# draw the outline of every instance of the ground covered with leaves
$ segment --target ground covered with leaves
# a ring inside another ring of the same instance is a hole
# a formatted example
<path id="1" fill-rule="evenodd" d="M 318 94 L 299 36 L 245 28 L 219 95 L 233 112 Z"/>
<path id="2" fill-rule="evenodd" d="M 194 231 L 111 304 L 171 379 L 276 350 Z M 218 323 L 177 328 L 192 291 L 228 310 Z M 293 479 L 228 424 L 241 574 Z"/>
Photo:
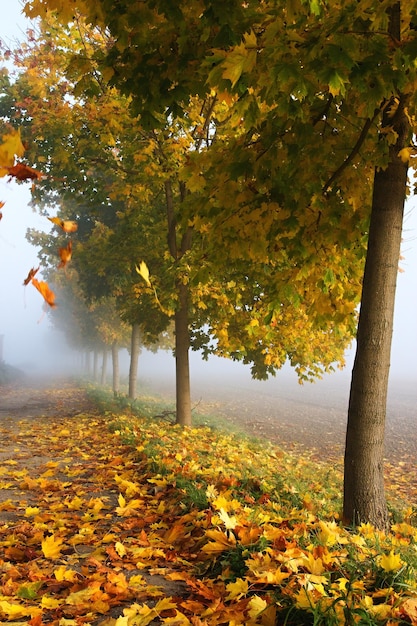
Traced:
<path id="1" fill-rule="evenodd" d="M 205 625 L 400 624 L 417 624 L 417 532 L 414 508 L 396 503 L 390 534 L 379 532 L 367 524 L 349 531 L 339 524 L 341 480 L 340 468 L 257 441 L 202 425 L 183 431 L 165 419 L 134 415 L 130 408 L 90 401 L 83 390 L 67 384 L 55 389 L 40 390 L 17 388 L 3 389 L 0 410 L 1 443 L 0 448 L 0 624 L 30 624 L 140 626 L 150 624 Z M 411 501 L 414 494 L 405 492 L 407 483 L 399 468 L 388 468 L 389 496 L 400 493 Z"/>

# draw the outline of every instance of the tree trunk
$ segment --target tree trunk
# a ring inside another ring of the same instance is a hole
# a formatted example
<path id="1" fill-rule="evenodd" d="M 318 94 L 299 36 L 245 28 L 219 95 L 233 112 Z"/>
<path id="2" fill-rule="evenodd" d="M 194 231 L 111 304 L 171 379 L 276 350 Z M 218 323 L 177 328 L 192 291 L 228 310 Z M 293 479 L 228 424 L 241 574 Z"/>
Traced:
<path id="1" fill-rule="evenodd" d="M 181 283 L 178 285 L 179 303 L 179 307 L 175 315 L 175 350 L 176 372 L 176 423 L 185 426 L 191 426 L 192 422 L 191 409 L 189 359 L 189 352 L 190 344 L 188 314 L 188 286 Z"/>
<path id="2" fill-rule="evenodd" d="M 98 369 L 99 355 L 99 351 L 96 349 L 94 349 L 93 362 L 93 380 L 95 383 L 98 382 Z"/>
<path id="3" fill-rule="evenodd" d="M 402 226 L 407 180 L 407 165 L 399 158 L 398 153 L 409 142 L 409 124 L 405 109 L 405 99 L 401 98 L 394 117 L 387 112 L 383 125 L 391 125 L 398 134 L 397 144 L 390 147 L 389 165 L 385 170 L 378 169 L 375 173 L 368 247 L 364 275 L 361 304 L 357 336 L 357 347 L 352 376 L 348 414 L 344 470 L 344 496 L 343 519 L 347 525 L 369 522 L 378 528 L 386 528 L 388 524 L 388 512 L 385 497 L 383 467 L 385 422 L 396 285 L 400 252 Z"/>
<path id="4" fill-rule="evenodd" d="M 135 324 L 132 326 L 131 339 L 130 361 L 129 374 L 129 383 L 128 398 L 135 399 L 137 395 L 137 387 L 138 365 L 138 361 L 140 349 L 140 329 L 139 325 Z"/>
<path id="5" fill-rule="evenodd" d="M 112 344 L 112 385 L 114 396 L 118 395 L 120 386 L 120 379 L 119 356 L 119 350 L 118 345 L 115 340 Z"/>
<path id="6" fill-rule="evenodd" d="M 106 383 L 107 379 L 107 370 L 108 356 L 108 352 L 107 347 L 104 347 L 102 357 L 102 361 L 101 380 L 101 384 L 103 387 Z"/>
<path id="7" fill-rule="evenodd" d="M 91 378 L 91 354 L 90 350 L 87 350 L 85 353 L 85 371 L 87 378 Z"/>
<path id="8" fill-rule="evenodd" d="M 183 283 L 180 279 L 177 283 L 177 290 L 179 305 L 175 315 L 175 349 L 176 371 L 176 423 L 185 426 L 191 426 L 192 422 L 191 411 L 191 398 L 189 364 L 190 339 L 188 306 L 189 302 L 188 285 Z M 165 181 L 165 187 L 168 233 L 168 247 L 172 257 L 176 262 L 191 248 L 192 234 L 192 229 L 187 227 L 181 239 L 180 246 L 177 242 L 177 226 L 174 205 L 174 200 L 171 180 Z M 184 200 L 186 193 L 184 185 L 180 184 L 180 200 Z"/>

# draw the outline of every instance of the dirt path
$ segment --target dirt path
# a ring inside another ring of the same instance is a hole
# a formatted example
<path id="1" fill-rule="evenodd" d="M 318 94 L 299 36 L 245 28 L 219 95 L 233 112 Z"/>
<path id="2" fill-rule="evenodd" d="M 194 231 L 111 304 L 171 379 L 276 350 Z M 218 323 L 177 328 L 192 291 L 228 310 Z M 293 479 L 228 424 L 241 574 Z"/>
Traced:
<path id="1" fill-rule="evenodd" d="M 170 580 L 159 573 L 156 558 L 154 571 L 137 569 L 131 564 L 125 566 L 115 547 L 133 532 L 130 519 L 117 512 L 123 487 L 118 482 L 118 475 L 125 475 L 132 490 L 137 473 L 134 459 L 135 452 L 108 431 L 108 418 L 98 414 L 83 390 L 63 381 L 61 386 L 45 389 L 21 386 L 1 387 L 0 400 L 0 592 L 0 625 L 6 622 L 44 624 L 76 623 L 88 622 L 92 626 L 111 624 L 136 597 L 154 604 L 159 596 L 187 596 L 183 582 Z M 131 588 L 128 581 L 135 575 L 139 579 L 139 588 Z M 97 584 L 97 601 L 91 596 L 93 584 Z M 56 579 L 55 571 L 61 571 L 64 580 Z M 77 602 L 70 600 L 72 589 L 77 597 Z M 36 604 L 38 598 L 44 602 L 41 609 Z M 28 621 L 13 621 L 26 616 Z M 99 589 L 109 589 L 100 596 Z"/>

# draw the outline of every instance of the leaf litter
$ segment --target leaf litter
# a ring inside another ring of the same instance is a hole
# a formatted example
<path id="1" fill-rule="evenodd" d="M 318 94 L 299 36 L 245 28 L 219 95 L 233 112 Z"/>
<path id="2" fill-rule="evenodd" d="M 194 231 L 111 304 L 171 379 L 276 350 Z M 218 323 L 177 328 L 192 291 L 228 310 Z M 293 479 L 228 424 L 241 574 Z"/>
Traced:
<path id="1" fill-rule="evenodd" d="M 98 411 L 79 388 L 64 384 L 60 389 L 32 390 L 25 408 L 30 417 L 17 416 L 17 404 L 9 400 L 9 413 L 3 409 L 0 480 L 0 624 L 139 626 L 149 624 L 235 625 L 314 624 L 417 624 L 416 566 L 417 530 L 414 525 L 414 509 L 409 506 L 398 519 L 393 519 L 392 532 L 383 533 L 364 523 L 350 532 L 339 523 L 341 471 L 304 455 L 287 454 L 272 445 L 201 426 L 184 430 L 156 419 L 139 418 L 128 411 Z"/>

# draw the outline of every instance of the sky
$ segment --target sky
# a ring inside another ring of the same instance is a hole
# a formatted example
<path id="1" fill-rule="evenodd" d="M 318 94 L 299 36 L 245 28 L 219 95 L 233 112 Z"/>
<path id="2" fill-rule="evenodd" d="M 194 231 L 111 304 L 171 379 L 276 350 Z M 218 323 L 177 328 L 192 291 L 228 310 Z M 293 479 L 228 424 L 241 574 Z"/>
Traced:
<path id="1" fill-rule="evenodd" d="M 52 331 L 48 317 L 43 315 L 43 299 L 31 284 L 24 288 L 22 284 L 30 269 L 37 266 L 37 250 L 26 241 L 25 235 L 28 228 L 49 231 L 51 226 L 47 219 L 36 214 L 28 205 L 30 201 L 30 183 L 18 184 L 0 177 L 0 201 L 4 201 L 3 218 L 0 224 L 0 334 L 4 335 L 3 359 L 13 365 L 37 368 L 49 357 L 53 363 L 65 363 L 67 356 L 65 344 L 60 335 Z M 391 365 L 391 378 L 409 379 L 417 384 L 417 196 L 407 199 L 404 223 L 401 267 L 403 271 L 398 276 L 396 306 Z M 23 40 L 26 21 L 21 14 L 21 3 L 17 0 L 7 0 L 7 11 L 3 11 L 0 27 L 0 38 L 12 46 L 16 40 Z M 212 359 L 209 364 L 203 365 L 207 372 L 223 367 L 230 372 L 240 366 L 230 363 L 226 365 L 218 359 Z M 351 369 L 353 351 L 348 354 L 347 371 Z M 195 364 L 200 362 L 199 357 L 192 357 Z"/>

